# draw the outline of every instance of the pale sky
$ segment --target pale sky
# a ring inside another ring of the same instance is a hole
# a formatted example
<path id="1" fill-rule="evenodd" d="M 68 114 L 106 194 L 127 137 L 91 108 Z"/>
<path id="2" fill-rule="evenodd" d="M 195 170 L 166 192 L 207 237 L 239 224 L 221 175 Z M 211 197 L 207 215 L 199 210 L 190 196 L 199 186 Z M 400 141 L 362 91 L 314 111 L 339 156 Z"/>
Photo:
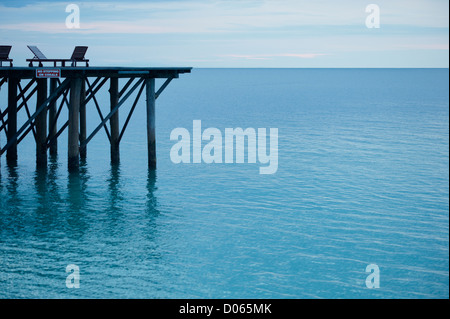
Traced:
<path id="1" fill-rule="evenodd" d="M 26 45 L 36 45 L 49 58 L 69 58 L 75 45 L 89 45 L 87 56 L 91 61 L 91 65 L 142 66 L 240 67 L 449 67 L 449 2 L 445 0 L 309 0 L 219 0 L 89 1 L 48 1 L 0 0 L 0 45 L 14 45 L 10 55 L 16 66 L 26 65 L 25 59 L 33 57 Z M 380 7 L 380 28 L 366 28 L 366 6 L 373 3 Z M 73 3 L 80 7 L 80 29 L 68 29 L 65 22 L 70 13 L 66 13 L 66 6 Z"/>

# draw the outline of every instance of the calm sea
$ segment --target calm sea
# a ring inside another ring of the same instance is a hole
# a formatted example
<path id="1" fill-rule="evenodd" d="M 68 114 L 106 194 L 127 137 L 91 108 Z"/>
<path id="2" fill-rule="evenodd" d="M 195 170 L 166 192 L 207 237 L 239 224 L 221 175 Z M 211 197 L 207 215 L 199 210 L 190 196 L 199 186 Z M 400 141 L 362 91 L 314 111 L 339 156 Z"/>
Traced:
<path id="1" fill-rule="evenodd" d="M 101 130 L 89 145 L 87 161 L 82 163 L 79 174 L 67 173 L 67 134 L 59 139 L 59 157 L 49 159 L 48 170 L 36 170 L 34 141 L 31 133 L 19 146 L 19 159 L 16 167 L 7 166 L 2 155 L 0 173 L 0 298 L 449 298 L 449 69 L 194 69 L 192 73 L 173 81 L 157 101 L 157 145 L 158 167 L 156 173 L 147 171 L 147 160 L 144 97 L 138 106 L 121 143 L 121 165 L 111 167 L 107 135 Z M 278 128 L 278 171 L 272 175 L 259 175 L 260 164 L 175 164 L 170 160 L 171 131 L 180 126 L 192 132 L 193 120 L 201 120 L 203 129 L 213 126 L 223 133 L 226 128 Z M 80 288 L 66 288 L 66 267 L 69 263 L 79 266 Z M 380 287 L 371 289 L 366 287 L 366 266 L 378 265 Z M 89 130 L 93 129 L 99 120 L 93 103 L 89 107 Z M 104 113 L 109 109 L 106 85 L 98 97 Z M 120 119 L 124 123 L 131 101 L 121 109 Z M 0 92 L 3 102 L 7 90 Z"/>

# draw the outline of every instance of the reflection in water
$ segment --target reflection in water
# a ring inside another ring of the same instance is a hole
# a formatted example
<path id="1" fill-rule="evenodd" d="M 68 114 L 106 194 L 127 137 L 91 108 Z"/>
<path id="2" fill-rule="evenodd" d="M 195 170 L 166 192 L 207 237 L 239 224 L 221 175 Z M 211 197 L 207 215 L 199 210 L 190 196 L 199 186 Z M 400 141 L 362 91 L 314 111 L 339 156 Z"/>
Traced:
<path id="1" fill-rule="evenodd" d="M 131 292 L 136 295 L 149 293 L 158 280 L 154 271 L 168 267 L 164 262 L 166 256 L 161 247 L 161 237 L 158 204 L 155 194 L 157 178 L 155 171 L 148 171 L 146 176 L 134 176 L 123 174 L 120 165 L 112 165 L 105 175 L 97 173 L 91 174 L 88 164 L 81 162 L 78 172 L 68 172 L 65 163 L 58 163 L 58 157 L 49 157 L 49 168 L 37 168 L 28 172 L 26 167 L 4 166 L 0 191 L 0 252 L 3 256 L 0 265 L 0 291 L 0 297 L 11 297 L 35 295 L 41 297 L 58 297 L 65 296 L 70 292 L 59 288 L 64 287 L 65 267 L 72 262 L 78 265 L 84 270 L 84 290 L 75 292 L 87 297 L 123 296 Z M 2 278 L 8 278 L 8 288 L 2 284 Z M 29 287 L 31 282 L 37 282 L 32 291 Z M 23 277 L 26 268 L 27 276 Z"/>
<path id="2" fill-rule="evenodd" d="M 124 207 L 127 207 L 126 199 L 122 198 L 122 183 L 120 167 L 120 163 L 115 164 L 111 164 L 111 166 L 107 180 L 107 187 L 108 193 L 106 197 L 108 200 L 105 207 L 106 211 L 106 224 L 107 226 L 106 233 L 114 237 L 118 237 L 122 236 L 123 232 L 122 230 L 126 221 L 127 215 L 125 211 L 124 212 Z"/>
<path id="3" fill-rule="evenodd" d="M 58 156 L 56 155 L 50 155 L 49 159 L 48 176 L 47 182 L 49 191 L 55 198 L 57 202 L 60 202 L 61 200 L 57 182 L 58 178 L 58 171 L 59 167 L 58 160 Z"/>
<path id="4" fill-rule="evenodd" d="M 156 235 L 158 229 L 157 228 L 156 219 L 160 214 L 158 207 L 157 197 L 155 195 L 155 191 L 157 190 L 156 183 L 157 179 L 156 170 L 149 170 L 147 176 L 147 191 L 146 212 L 145 217 L 147 220 L 146 235 L 148 239 L 153 241 Z"/>
<path id="5" fill-rule="evenodd" d="M 78 171 L 68 171 L 68 179 L 67 188 L 68 192 L 67 197 L 69 208 L 66 213 L 66 222 L 67 224 L 66 229 L 69 233 L 67 235 L 73 238 L 78 238 L 84 235 L 89 226 L 86 220 L 87 207 L 88 199 L 86 191 L 87 187 L 87 183 L 90 177 L 88 171 L 86 163 L 81 160 L 80 166 Z"/>
<path id="6" fill-rule="evenodd" d="M 121 190 L 122 185 L 121 184 L 121 177 L 120 164 L 118 163 L 116 164 L 111 164 L 110 175 L 108 179 L 109 201 L 109 212 L 113 218 L 120 218 L 117 214 L 121 212 L 121 206 L 123 203 L 124 198 L 123 198 Z"/>
<path id="7" fill-rule="evenodd" d="M 7 238 L 8 234 L 15 234 L 20 231 L 21 225 L 24 221 L 24 217 L 21 211 L 22 199 L 19 189 L 19 175 L 17 171 L 17 166 L 13 165 L 6 165 L 7 175 L 2 177 L 0 181 L 3 186 L 1 190 L 0 213 L 0 241 L 3 241 L 3 238 Z"/>
<path id="8" fill-rule="evenodd" d="M 88 169 L 87 168 L 86 163 L 80 162 L 80 166 L 78 171 L 69 172 L 68 179 L 68 198 L 70 206 L 73 211 L 80 211 L 84 208 L 86 201 L 86 194 L 87 182 L 89 179 Z"/>
<path id="9" fill-rule="evenodd" d="M 6 183 L 6 188 L 9 194 L 8 198 L 10 203 L 12 204 L 14 203 L 19 204 L 20 202 L 20 197 L 18 192 L 19 180 L 19 175 L 17 171 L 18 169 L 16 165 L 9 165 L 9 163 L 6 167 L 7 169 L 8 175 Z M 11 206 L 17 209 L 16 205 L 9 205 Z"/>
<path id="10" fill-rule="evenodd" d="M 147 171 L 146 185 L 142 185 L 143 180 L 130 176 L 122 177 L 120 164 L 112 165 L 106 180 L 101 181 L 101 176 L 95 176 L 93 182 L 86 162 L 81 162 L 78 172 L 65 172 L 65 166 L 58 162 L 58 156 L 50 156 L 48 168 L 36 167 L 31 176 L 27 176 L 25 168 L 14 165 L 5 165 L 1 178 L 0 189 L 2 196 L 1 204 L 3 214 L 9 214 L 19 216 L 29 212 L 45 225 L 49 225 L 56 222 L 56 219 L 70 216 L 74 220 L 81 221 L 86 214 L 91 211 L 96 212 L 103 211 L 116 221 L 124 214 L 128 212 L 145 212 L 145 219 L 152 219 L 159 215 L 157 199 L 155 195 L 157 178 L 156 171 L 152 170 Z M 145 199 L 136 194 L 142 194 L 143 186 L 146 187 Z M 31 184 L 26 180 L 31 177 Z M 108 204 L 104 207 L 103 202 Z"/>
<path id="11" fill-rule="evenodd" d="M 36 191 L 36 195 L 34 199 L 35 203 L 35 211 L 33 215 L 32 232 L 33 235 L 38 237 L 45 233 L 52 231 L 58 215 L 57 208 L 54 203 L 54 201 L 50 198 L 53 193 L 49 191 L 48 178 L 48 173 L 47 168 L 41 167 L 36 167 L 36 170 L 34 174 L 33 184 Z"/>
<path id="12" fill-rule="evenodd" d="M 147 173 L 147 197 L 146 201 L 144 219 L 146 220 L 143 237 L 147 243 L 148 248 L 144 253 L 149 263 L 151 268 L 156 267 L 156 265 L 164 265 L 163 258 L 164 254 L 161 252 L 160 248 L 157 243 L 158 241 L 157 239 L 160 235 L 160 230 L 161 225 L 157 221 L 158 217 L 160 216 L 160 212 L 158 208 L 158 201 L 155 193 L 157 189 L 156 183 L 157 181 L 157 175 L 155 170 L 149 169 Z"/>
<path id="13" fill-rule="evenodd" d="M 154 193 L 157 189 L 156 184 L 157 178 L 156 171 L 154 170 L 150 170 L 149 168 L 147 178 L 147 191 L 148 189 L 147 198 L 147 213 L 149 216 L 152 215 L 156 216 L 160 213 L 159 212 L 157 208 L 157 199 Z"/>

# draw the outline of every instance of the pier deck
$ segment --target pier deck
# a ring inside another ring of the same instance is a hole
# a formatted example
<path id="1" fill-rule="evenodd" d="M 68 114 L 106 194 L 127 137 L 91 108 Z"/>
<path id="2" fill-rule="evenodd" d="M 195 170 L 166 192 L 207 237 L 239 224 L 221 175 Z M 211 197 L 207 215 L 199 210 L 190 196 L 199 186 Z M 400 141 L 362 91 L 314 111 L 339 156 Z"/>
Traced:
<path id="1" fill-rule="evenodd" d="M 178 78 L 180 74 L 190 73 L 192 68 L 188 67 L 181 68 L 141 67 L 0 67 L 0 89 L 7 85 L 8 93 L 7 101 L 0 101 L 0 135 L 4 134 L 7 142 L 1 143 L 2 139 L 0 136 L 0 156 L 6 152 L 6 160 L 10 163 L 16 163 L 18 156 L 18 145 L 31 131 L 36 141 L 36 160 L 37 166 L 47 166 L 47 153 L 56 154 L 58 137 L 67 129 L 68 133 L 68 170 L 78 169 L 80 157 L 86 157 L 86 150 L 89 142 L 103 127 L 111 144 L 111 163 L 120 162 L 119 145 L 131 117 L 144 90 L 146 97 L 148 164 L 151 169 L 156 169 L 155 110 L 155 101 L 172 80 Z M 109 80 L 110 108 L 107 115 L 102 114 L 96 95 L 99 91 Z M 94 130 L 88 135 L 86 128 L 86 107 L 94 105 L 100 117 L 100 121 Z M 119 109 L 137 89 L 137 93 L 122 129 L 119 126 Z M 67 106 L 68 120 L 58 128 L 58 121 L 65 105 Z M 26 111 L 28 120 L 18 126 L 17 113 L 23 109 Z M 27 102 L 36 94 L 36 107 L 32 112 Z M 155 79 L 166 79 L 160 88 L 156 89 Z M 123 86 L 119 88 L 119 79 L 127 79 Z"/>

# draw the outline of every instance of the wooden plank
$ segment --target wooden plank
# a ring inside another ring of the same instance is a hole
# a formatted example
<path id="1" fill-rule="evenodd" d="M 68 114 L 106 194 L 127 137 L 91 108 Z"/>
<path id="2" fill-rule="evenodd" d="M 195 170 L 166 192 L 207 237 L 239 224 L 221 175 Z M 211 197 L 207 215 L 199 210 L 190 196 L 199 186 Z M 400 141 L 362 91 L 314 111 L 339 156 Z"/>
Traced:
<path id="1" fill-rule="evenodd" d="M 55 138 L 57 131 L 57 101 L 55 100 L 49 104 L 49 116 L 48 120 L 49 124 L 48 139 L 49 140 L 51 141 L 50 145 L 49 150 L 50 155 L 55 155 L 57 154 L 58 146 L 57 138 Z M 57 79 L 50 79 L 50 94 L 52 94 L 56 90 L 58 82 Z"/>
<path id="2" fill-rule="evenodd" d="M 25 88 L 21 90 L 21 91 L 17 97 L 17 101 L 22 98 L 23 100 L 19 106 L 17 108 L 17 112 L 20 111 L 21 107 L 26 104 L 26 103 L 37 90 L 37 87 L 35 87 L 29 95 L 25 98 L 24 97 L 25 94 L 28 89 L 34 84 L 35 80 L 34 78 L 33 80 L 29 81 L 29 82 L 25 87 Z M 4 113 L 0 112 L 0 120 L 2 120 L 3 122 L 4 115 L 5 117 L 8 111 L 7 109 L 3 112 Z M 2 127 L 4 126 L 0 127 L 0 131 L 4 128 Z"/>
<path id="3" fill-rule="evenodd" d="M 70 81 L 70 97 L 69 108 L 68 141 L 68 167 L 69 171 L 77 170 L 79 167 L 79 116 L 81 96 L 81 86 L 82 78 L 72 78 Z"/>
<path id="4" fill-rule="evenodd" d="M 148 155 L 148 167 L 152 170 L 156 169 L 156 143 L 155 120 L 155 78 L 146 78 L 146 102 L 147 124 L 147 133 Z"/>
<path id="5" fill-rule="evenodd" d="M 2 124 L 0 127 L 0 133 L 4 128 L 5 132 L 6 138 L 8 137 L 7 129 L 7 125 L 2 116 L 0 119 L 0 120 Z M 1 110 L 0 108 L 0 112 L 1 114 Z"/>
<path id="6" fill-rule="evenodd" d="M 155 99 L 157 99 L 164 90 L 170 83 L 173 79 L 173 77 L 171 77 L 167 79 L 156 93 L 155 95 Z"/>
<path id="7" fill-rule="evenodd" d="M 22 126 L 10 139 L 0 152 L 0 154 L 2 154 L 6 151 L 7 151 L 12 147 L 13 147 L 15 142 L 17 141 L 17 137 L 25 130 L 27 129 L 30 124 L 39 114 L 42 110 L 47 108 L 49 103 L 54 99 L 59 97 L 69 84 L 70 83 L 70 79 L 65 79 L 62 83 L 56 90 L 56 91 L 49 96 L 45 101 L 27 121 Z M 16 92 L 17 94 L 17 90 L 16 88 Z"/>
<path id="8" fill-rule="evenodd" d="M 143 83 L 137 95 L 130 111 L 125 122 L 119 137 L 119 144 L 121 140 L 127 127 L 133 113 L 139 100 L 144 88 L 145 88 L 145 83 Z"/>
<path id="9" fill-rule="evenodd" d="M 112 164 L 116 164 L 120 162 L 119 141 L 119 109 L 111 116 L 110 121 L 110 127 L 111 137 L 110 141 L 111 161 Z M 118 78 L 110 78 L 110 91 L 109 89 L 110 96 L 110 110 L 113 111 L 116 107 L 119 101 Z"/>
<path id="10" fill-rule="evenodd" d="M 86 111 L 86 102 L 85 104 L 86 96 L 86 88 L 84 79 L 83 79 L 81 84 L 80 103 L 80 133 L 79 140 L 80 138 L 80 143 L 84 142 L 87 136 L 87 132 Z M 80 149 L 80 158 L 85 159 L 87 155 L 87 147 Z"/>
<path id="11" fill-rule="evenodd" d="M 30 131 L 32 131 L 32 126 L 30 124 L 23 134 L 19 137 L 18 137 L 17 142 L 18 146 L 22 140 L 27 136 Z"/>
<path id="12" fill-rule="evenodd" d="M 99 105 L 94 93 L 94 95 L 90 96 L 93 100 L 96 107 L 96 109 L 99 115 L 102 122 L 103 122 L 104 118 Z M 108 129 L 106 125 L 106 124 L 103 126 L 107 135 L 109 141 L 111 141 L 111 137 Z M 86 82 L 88 85 L 88 91 L 90 91 L 94 84 L 90 85 L 89 81 L 86 77 Z M 87 102 L 89 98 L 87 98 L 85 103 L 87 103 Z M 107 78 L 104 78 L 105 82 L 106 82 Z M 85 143 L 81 143 L 82 146 Z"/>
<path id="13" fill-rule="evenodd" d="M 18 79 L 11 76 L 8 80 L 8 130 L 7 145 L 9 145 L 6 156 L 7 162 L 14 164 L 17 160 L 17 97 Z"/>
<path id="14" fill-rule="evenodd" d="M 61 69 L 61 78 L 68 78 L 81 76 L 90 77 L 112 77 L 127 78 L 139 76 L 144 76 L 152 78 L 167 78 L 172 77 L 177 78 L 179 74 L 190 73 L 192 69 L 191 67 L 156 67 L 152 68 L 132 67 L 81 67 L 65 67 Z M 11 76 L 22 78 L 29 78 L 31 79 L 35 77 L 35 71 L 40 67 L 15 67 L 13 68 L 8 68 L 0 69 L 0 77 Z"/>
<path id="15" fill-rule="evenodd" d="M 88 82 L 88 88 L 86 92 L 86 96 L 89 96 L 91 94 L 92 88 L 94 88 L 101 79 L 101 77 L 97 77 L 92 84 L 93 85 L 90 85 L 87 77 L 86 76 L 85 81 Z"/>
<path id="16" fill-rule="evenodd" d="M 7 78 L 5 77 L 3 77 L 0 81 L 0 89 L 2 85 L 7 82 Z"/>
<path id="17" fill-rule="evenodd" d="M 22 98 L 23 99 L 25 95 L 25 94 L 28 90 L 36 81 L 36 79 L 32 79 L 23 89 L 19 94 L 17 98 L 18 100 Z M 28 99 L 29 98 L 25 99 L 28 100 Z"/>
<path id="18" fill-rule="evenodd" d="M 64 125 L 60 128 L 54 137 L 51 137 L 53 138 L 49 140 L 49 143 L 51 143 L 52 139 L 57 139 L 63 132 L 68 126 L 69 124 L 69 120 L 67 120 Z"/>
<path id="19" fill-rule="evenodd" d="M 85 141 L 80 147 L 85 147 L 95 135 L 105 124 L 111 117 L 119 108 L 128 98 L 136 89 L 139 85 L 141 85 L 144 80 L 142 77 L 119 102 L 117 105 L 104 119 L 93 131 Z"/>
<path id="20" fill-rule="evenodd" d="M 21 105 L 23 104 L 25 108 L 28 118 L 32 117 L 31 116 L 31 113 L 29 109 L 27 104 L 27 100 L 23 98 L 23 101 Z M 35 123 L 31 122 L 30 127 L 33 133 L 33 135 L 36 142 L 36 132 L 34 128 L 34 124 Z M 19 82 L 18 84 L 19 92 L 22 92 L 21 84 Z M 20 105 L 17 110 L 19 112 L 21 107 Z M 21 139 L 19 139 L 17 143 L 18 144 L 19 144 Z M 37 86 L 36 89 L 37 91 Z"/>
<path id="21" fill-rule="evenodd" d="M 70 87 L 69 89 L 66 89 L 62 95 L 62 98 L 58 109 L 56 113 L 54 121 L 49 123 L 49 132 L 51 132 L 56 131 L 57 127 L 57 123 L 58 119 L 63 107 L 67 96 L 70 91 Z M 58 132 L 55 133 L 57 134 L 50 136 L 50 134 L 47 138 L 47 148 L 49 148 L 52 142 L 52 141 L 56 141 L 59 136 Z M 67 105 L 69 108 L 69 104 L 67 101 Z M 67 124 L 68 126 L 68 121 Z"/>
<path id="22" fill-rule="evenodd" d="M 134 81 L 135 77 L 131 77 L 120 91 L 119 94 L 119 98 L 120 98 L 132 83 Z"/>
<path id="23" fill-rule="evenodd" d="M 87 92 L 89 92 L 85 101 L 86 105 L 90 100 L 90 99 L 94 98 L 95 100 L 95 95 L 102 86 L 107 82 L 108 78 L 104 78 L 101 82 L 101 84 L 100 82 L 94 90 L 93 85 L 91 86 L 88 82 L 89 88 Z"/>
<path id="24" fill-rule="evenodd" d="M 46 167 L 47 163 L 47 149 L 46 145 L 47 131 L 47 110 L 45 107 L 36 117 L 35 121 L 36 137 L 36 163 L 37 167 Z M 37 92 L 36 111 L 44 103 L 47 98 L 47 79 L 37 79 Z"/>
<path id="25" fill-rule="evenodd" d="M 67 93 L 65 93 L 64 95 L 63 93 L 62 100 L 67 106 L 68 109 L 69 107 L 69 103 L 67 99 Z M 57 78 L 58 85 L 61 85 L 61 81 L 58 79 Z"/>

